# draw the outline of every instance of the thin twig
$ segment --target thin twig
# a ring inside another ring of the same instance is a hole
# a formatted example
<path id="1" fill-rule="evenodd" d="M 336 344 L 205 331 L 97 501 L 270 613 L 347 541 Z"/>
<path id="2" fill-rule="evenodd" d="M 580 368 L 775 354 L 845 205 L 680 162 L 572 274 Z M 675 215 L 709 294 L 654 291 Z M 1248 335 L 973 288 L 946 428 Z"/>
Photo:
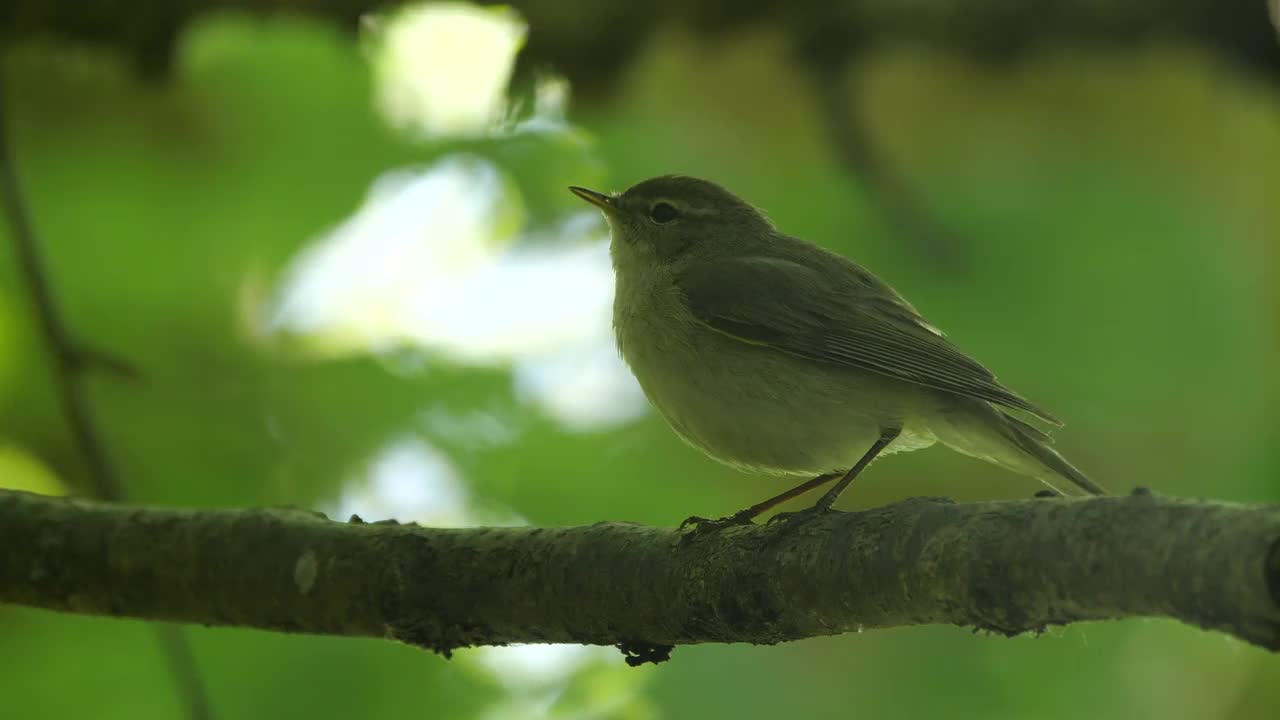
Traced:
<path id="1" fill-rule="evenodd" d="M 910 185 L 885 158 L 875 142 L 864 113 L 858 112 L 851 98 L 845 75 L 848 56 L 823 53 L 819 56 L 802 56 L 811 77 L 818 108 L 830 142 L 844 167 L 854 179 L 867 187 L 875 203 L 896 235 L 911 246 L 918 255 L 940 268 L 955 270 L 964 266 L 968 253 L 965 239 L 938 221 Z"/>
<path id="2" fill-rule="evenodd" d="M 57 388 L 64 411 L 84 460 L 88 465 L 92 496 L 108 500 L 121 499 L 120 486 L 92 421 L 83 374 L 79 372 L 83 362 L 63 322 L 40 256 L 33 227 L 20 191 L 9 142 L 3 85 L 0 85 L 0 200 L 8 218 L 21 272 L 28 285 L 42 334 L 58 368 Z"/>
<path id="3" fill-rule="evenodd" d="M 20 272 L 28 285 L 45 343 L 57 366 L 56 380 L 57 390 L 77 446 L 87 466 L 90 495 L 103 500 L 122 500 L 122 489 L 94 423 L 88 399 L 87 369 L 100 365 L 126 377 L 135 375 L 131 368 L 108 354 L 83 350 L 73 339 L 63 320 L 39 251 L 39 243 L 19 186 L 8 130 L 2 67 L 0 67 L 0 202 L 9 221 L 11 236 L 17 253 Z M 168 625 L 153 625 L 157 639 L 167 656 L 191 720 L 208 720 L 211 715 L 202 679 L 183 629 Z"/>
<path id="4" fill-rule="evenodd" d="M 193 654 L 189 638 L 182 627 L 166 624 L 152 624 L 152 628 L 159 643 L 168 660 L 178 695 L 186 710 L 186 715 L 189 720 L 212 720 L 213 716 L 202 674 Z"/>

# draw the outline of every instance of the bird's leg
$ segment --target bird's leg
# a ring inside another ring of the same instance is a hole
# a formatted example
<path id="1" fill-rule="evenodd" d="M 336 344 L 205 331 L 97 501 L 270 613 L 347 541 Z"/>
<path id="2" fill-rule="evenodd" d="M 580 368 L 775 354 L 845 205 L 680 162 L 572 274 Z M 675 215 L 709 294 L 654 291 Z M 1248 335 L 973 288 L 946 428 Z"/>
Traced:
<path id="1" fill-rule="evenodd" d="M 694 531 L 698 533 L 729 526 L 750 524 L 754 518 L 777 505 L 807 492 L 815 488 L 830 482 L 840 476 L 839 472 L 820 475 L 786 491 L 724 518 L 713 520 L 696 516 L 692 516 L 683 521 L 678 528 L 682 530 L 691 525 L 696 526 Z"/>
<path id="2" fill-rule="evenodd" d="M 882 430 L 879 438 L 854 466 L 826 493 L 812 507 L 801 511 L 777 514 L 769 520 L 769 524 L 782 521 L 789 522 L 802 521 L 812 517 L 830 512 L 835 501 L 861 471 L 900 434 L 901 428 L 890 428 Z"/>

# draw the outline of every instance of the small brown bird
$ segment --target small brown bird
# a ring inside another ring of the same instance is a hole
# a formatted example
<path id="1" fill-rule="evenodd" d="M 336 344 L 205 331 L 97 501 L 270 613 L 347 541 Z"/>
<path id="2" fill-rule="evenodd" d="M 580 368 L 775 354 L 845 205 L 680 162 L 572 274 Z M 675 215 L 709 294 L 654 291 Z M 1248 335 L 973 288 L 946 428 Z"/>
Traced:
<path id="1" fill-rule="evenodd" d="M 619 349 L 647 396 L 680 437 L 717 460 L 745 470 L 814 478 L 717 523 L 743 523 L 783 501 L 840 478 L 808 513 L 825 512 L 859 472 L 878 455 L 927 447 L 935 442 L 1051 484 L 1062 478 L 1093 494 L 1106 493 L 1049 446 L 1050 436 L 1010 412 L 1022 411 L 1059 426 L 1056 417 L 999 383 L 991 372 L 957 348 L 894 289 L 861 266 L 816 245 L 781 233 L 760 211 L 712 182 L 685 176 L 663 176 L 641 182 L 621 194 L 607 195 L 575 186 L 569 190 L 602 210 L 612 230 L 611 255 L 617 279 L 613 321 Z"/>

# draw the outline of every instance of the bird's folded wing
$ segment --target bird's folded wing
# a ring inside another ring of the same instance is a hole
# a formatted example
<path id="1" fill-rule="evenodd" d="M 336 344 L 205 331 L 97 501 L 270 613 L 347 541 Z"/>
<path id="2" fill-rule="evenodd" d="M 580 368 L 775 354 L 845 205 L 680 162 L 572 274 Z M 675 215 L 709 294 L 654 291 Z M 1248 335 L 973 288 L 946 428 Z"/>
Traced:
<path id="1" fill-rule="evenodd" d="M 676 282 L 693 316 L 713 329 L 748 344 L 761 345 L 811 360 L 851 366 L 907 381 L 1026 411 L 1050 423 L 1061 425 L 1059 420 L 998 383 L 991 372 L 951 344 L 890 287 L 854 265 L 849 273 L 824 272 L 790 261 L 761 257 L 748 257 L 700 263 L 682 274 Z"/>

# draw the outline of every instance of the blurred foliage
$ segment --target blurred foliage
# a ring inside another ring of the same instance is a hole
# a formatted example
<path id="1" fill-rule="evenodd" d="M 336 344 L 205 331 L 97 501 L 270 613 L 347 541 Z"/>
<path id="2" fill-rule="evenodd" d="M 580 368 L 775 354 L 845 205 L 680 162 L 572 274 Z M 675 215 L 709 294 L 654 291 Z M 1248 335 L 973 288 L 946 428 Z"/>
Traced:
<path id="1" fill-rule="evenodd" d="M 573 110 L 560 130 L 427 138 L 400 132 L 380 115 L 369 49 L 340 30 L 316 22 L 221 15 L 203 18 L 180 35 L 172 77 L 159 84 L 138 78 L 119 55 L 31 42 L 6 49 L 4 75 L 14 154 L 56 293 L 77 337 L 136 365 L 140 380 L 94 377 L 92 399 L 100 431 L 134 501 L 203 506 L 286 504 L 355 511 L 343 494 L 368 482 L 382 450 L 409 436 L 437 450 L 475 507 L 546 525 L 617 519 L 670 525 L 690 514 L 723 514 L 777 491 L 777 482 L 721 468 L 681 445 L 655 416 L 577 428 L 560 421 L 523 391 L 518 358 L 472 364 L 421 346 L 319 356 L 263 327 L 262 317 L 301 253 L 355 213 L 380 175 L 462 154 L 490 162 L 518 194 L 527 244 L 582 212 L 564 184 L 622 187 L 650 175 L 680 171 L 713 178 L 766 209 L 782 228 L 854 256 L 892 282 L 961 346 L 1000 371 L 1001 378 L 1069 420 L 1058 446 L 1106 486 L 1253 502 L 1280 502 L 1277 400 L 1280 306 L 1274 279 L 1280 255 L 1280 96 L 1198 51 L 1173 44 L 1124 53 L 1064 48 L 997 71 L 922 48 L 867 55 L 853 79 L 876 142 L 948 226 L 973 242 L 964 273 L 924 263 L 887 231 L 870 198 L 831 157 L 807 83 L 776 32 L 743 32 L 712 42 L 670 27 L 657 33 L 605 96 Z M 191 635 L 218 717 L 538 717 L 835 716 L 1268 718 L 1280 701 L 1280 659 L 1213 634 L 1156 621 L 1094 624 L 1011 641 L 943 627 L 861 633 L 776 647 L 681 647 L 665 666 L 630 670 L 610 651 L 582 656 L 464 652 L 451 661 L 388 643 L 197 629 Z M 161 656 L 141 624 L 0 608 L 0 694 L 15 717 L 173 718 L 180 708 Z M 55 399 L 51 363 L 36 331 L 26 289 L 8 252 L 0 254 L 0 484 L 52 492 L 83 486 L 83 468 Z M 1029 496 L 1033 483 L 942 450 L 893 457 L 860 482 L 843 502 L 854 508 L 925 493 L 967 499 Z M 493 288 L 496 301 L 519 305 L 541 290 Z M 430 496 L 396 514 L 403 519 L 430 514 Z M 517 682 L 520 661 L 544 674 Z"/>

